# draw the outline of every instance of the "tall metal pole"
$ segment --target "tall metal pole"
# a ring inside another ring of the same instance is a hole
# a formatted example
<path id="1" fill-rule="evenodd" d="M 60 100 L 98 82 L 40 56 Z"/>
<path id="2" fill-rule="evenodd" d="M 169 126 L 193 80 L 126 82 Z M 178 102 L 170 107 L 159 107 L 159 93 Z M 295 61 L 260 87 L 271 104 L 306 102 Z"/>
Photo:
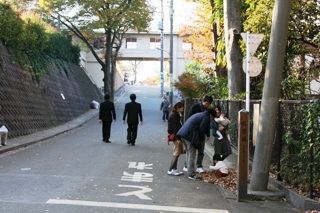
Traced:
<path id="1" fill-rule="evenodd" d="M 250 34 L 251 33 L 247 32 L 246 47 L 247 48 L 246 53 L 246 84 L 246 111 L 250 112 L 250 81 L 249 66 L 250 56 L 251 58 L 249 43 L 250 45 L 249 37 L 250 39 Z"/>
<path id="2" fill-rule="evenodd" d="M 172 86 L 173 70 L 173 11 L 173 0 L 171 0 L 170 3 L 170 56 L 169 60 L 170 66 L 170 91 L 169 93 L 170 103 L 173 104 L 173 90 Z"/>
<path id="3" fill-rule="evenodd" d="M 161 0 L 161 23 L 160 27 L 161 33 L 161 61 L 160 76 L 161 90 L 160 97 L 163 97 L 164 95 L 164 54 L 164 31 L 163 27 L 164 15 L 163 0 Z"/>

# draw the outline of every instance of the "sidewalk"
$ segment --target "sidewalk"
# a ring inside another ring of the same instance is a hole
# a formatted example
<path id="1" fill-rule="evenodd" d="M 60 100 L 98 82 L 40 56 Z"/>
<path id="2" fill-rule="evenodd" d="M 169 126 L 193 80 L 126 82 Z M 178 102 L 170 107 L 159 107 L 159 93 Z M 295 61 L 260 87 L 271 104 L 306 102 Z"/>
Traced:
<path id="1" fill-rule="evenodd" d="M 81 126 L 97 116 L 99 111 L 98 109 L 92 109 L 71 121 L 65 124 L 46 130 L 32 134 L 24 136 L 11 139 L 8 139 L 7 146 L 0 147 L 0 154 L 10 151 L 14 150 L 31 145 L 56 136 L 64 133 Z M 264 200 L 279 200 L 285 197 L 288 201 L 296 207 L 302 210 L 316 210 L 320 211 L 320 203 L 315 201 L 299 195 L 293 191 L 287 188 L 280 182 L 274 180 L 270 178 L 269 181 L 268 191 L 257 192 L 253 192 L 248 189 L 248 194 L 251 199 Z M 228 157 L 225 162 L 229 168 L 237 168 L 237 161 L 238 156 L 236 150 L 233 149 L 233 154 Z M 208 141 L 205 147 L 205 152 L 211 160 L 214 152 L 213 146 Z M 119 97 L 125 93 L 127 85 L 123 85 L 117 92 L 116 90 L 114 99 L 115 103 Z M 233 199 L 237 196 L 227 190 L 225 190 L 221 187 L 221 191 L 224 195 L 224 197 Z"/>
<path id="2" fill-rule="evenodd" d="M 64 133 L 81 126 L 87 122 L 94 118 L 98 115 L 99 111 L 98 109 L 90 109 L 89 111 L 76 118 L 75 119 L 64 124 L 56 127 L 39 132 L 34 133 L 32 134 L 19 137 L 10 139 L 8 139 L 7 144 L 6 146 L 1 146 L 0 149 L 0 154 L 10 151 L 14 150 L 31 145 L 56 136 Z M 115 92 L 114 97 L 114 101 L 115 101 L 124 93 L 126 89 L 126 85 L 124 85 Z"/>

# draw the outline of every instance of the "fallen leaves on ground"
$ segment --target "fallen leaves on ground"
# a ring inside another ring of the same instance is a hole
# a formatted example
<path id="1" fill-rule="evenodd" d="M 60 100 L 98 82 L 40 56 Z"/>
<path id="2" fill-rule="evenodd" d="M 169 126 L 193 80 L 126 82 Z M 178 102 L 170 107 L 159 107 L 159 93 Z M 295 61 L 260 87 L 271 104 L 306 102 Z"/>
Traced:
<path id="1" fill-rule="evenodd" d="M 228 172 L 228 176 L 224 177 L 218 179 L 215 175 L 215 172 L 213 171 L 207 171 L 203 173 L 200 173 L 201 179 L 201 181 L 208 183 L 211 183 L 219 185 L 231 191 L 232 192 L 236 192 L 237 190 L 237 171 L 234 169 L 229 169 Z"/>
<path id="2" fill-rule="evenodd" d="M 303 213 L 320 213 L 320 211 L 314 210 L 310 211 L 306 211 Z"/>
<path id="3" fill-rule="evenodd" d="M 233 169 L 229 169 L 228 172 L 228 176 L 224 177 L 218 179 L 215 175 L 215 172 L 213 171 L 206 171 L 202 173 L 200 173 L 201 181 L 203 182 L 216 184 L 223 187 L 224 188 L 229 190 L 230 191 L 235 193 L 237 190 L 237 170 Z M 295 191 L 299 194 L 303 196 L 306 196 L 306 193 L 299 192 L 299 190 L 292 188 L 294 187 L 287 187 Z M 304 211 L 304 213 L 320 213 L 320 211 L 314 210 L 310 211 Z M 248 179 L 248 184 L 249 182 L 251 173 L 250 171 Z M 315 200 L 319 202 L 319 198 L 315 199 Z M 270 176 L 274 178 L 276 178 L 272 176 L 272 175 Z"/>

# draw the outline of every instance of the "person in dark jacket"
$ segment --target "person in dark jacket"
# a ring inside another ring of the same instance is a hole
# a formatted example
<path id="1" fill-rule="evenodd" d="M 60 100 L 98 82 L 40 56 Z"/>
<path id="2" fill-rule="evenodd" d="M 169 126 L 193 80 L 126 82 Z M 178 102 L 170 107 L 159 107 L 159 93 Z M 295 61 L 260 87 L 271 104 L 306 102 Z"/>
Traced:
<path id="1" fill-rule="evenodd" d="M 126 118 L 127 116 L 127 126 L 128 124 L 127 133 L 127 144 L 130 145 L 130 143 L 133 147 L 135 145 L 135 141 L 137 137 L 137 133 L 139 121 L 140 118 L 140 124 L 143 125 L 143 121 L 142 110 L 141 104 L 136 102 L 136 96 L 135 94 L 131 94 L 130 97 L 131 102 L 125 104 L 125 107 L 123 115 L 123 124 L 125 124 L 126 122 Z"/>
<path id="2" fill-rule="evenodd" d="M 181 138 L 181 139 L 184 144 L 187 154 L 187 158 L 188 178 L 194 180 L 200 180 L 200 177 L 196 173 L 195 165 L 196 149 L 201 145 L 201 141 L 203 141 L 205 137 L 210 138 L 210 120 L 216 116 L 216 113 L 214 109 L 209 108 L 203 112 L 197 113 L 188 118 L 176 135 Z"/>
<path id="3" fill-rule="evenodd" d="M 109 94 L 105 94 L 104 99 L 105 97 L 105 101 L 101 103 L 99 113 L 99 123 L 102 123 L 102 131 L 103 141 L 107 143 L 111 143 L 109 139 L 110 139 L 110 133 L 112 121 L 116 122 L 116 114 L 114 104 L 113 102 L 108 99 L 110 99 L 110 95 Z"/>
<path id="4" fill-rule="evenodd" d="M 197 103 L 193 104 L 190 108 L 188 118 L 197 113 L 205 111 L 211 104 L 213 101 L 212 97 L 207 95 L 205 96 L 204 96 L 202 100 Z M 197 150 L 196 170 L 199 173 L 205 172 L 204 171 L 202 164 L 204 156 L 205 140 L 205 138 L 203 138 L 203 140 L 199 146 L 199 147 Z M 185 162 L 185 166 L 182 170 L 187 171 L 187 166 Z"/>
<path id="5" fill-rule="evenodd" d="M 215 152 L 214 153 L 213 159 L 218 158 L 220 157 L 222 162 L 225 158 L 227 158 L 231 153 L 232 155 L 232 151 L 229 139 L 226 131 L 229 130 L 225 127 L 223 127 L 219 126 L 215 119 L 212 119 L 210 125 L 211 130 L 214 138 L 214 148 Z M 218 118 L 221 114 L 221 107 L 219 106 L 215 106 L 216 115 Z M 217 129 L 223 136 L 222 140 L 219 140 L 219 136 L 216 133 Z"/>
<path id="6" fill-rule="evenodd" d="M 182 126 L 181 119 L 182 114 L 184 110 L 184 104 L 181 102 L 177 102 L 173 107 L 172 111 L 169 116 L 168 121 L 168 128 L 167 130 L 168 134 L 173 134 L 177 135 L 177 133 L 181 127 Z M 181 137 L 176 136 L 174 142 L 173 140 L 174 145 L 173 152 L 173 157 L 168 171 L 168 175 L 172 175 L 176 176 L 181 175 L 184 173 L 177 170 L 177 165 L 179 156 L 184 153 L 183 148 L 183 144 L 180 138 Z"/>
<path id="7" fill-rule="evenodd" d="M 191 116 L 196 113 L 205 111 L 212 103 L 213 102 L 213 98 L 211 96 L 205 95 L 207 96 L 204 96 L 202 100 L 197 103 L 193 104 L 190 108 L 188 116 L 188 118 Z"/>
<path id="8" fill-rule="evenodd" d="M 168 122 L 169 113 L 171 104 L 169 100 L 168 100 L 166 96 L 164 97 L 163 98 L 163 102 L 162 100 L 160 107 L 160 111 L 161 109 L 163 113 L 162 117 L 162 121 L 163 121 L 167 120 Z"/>

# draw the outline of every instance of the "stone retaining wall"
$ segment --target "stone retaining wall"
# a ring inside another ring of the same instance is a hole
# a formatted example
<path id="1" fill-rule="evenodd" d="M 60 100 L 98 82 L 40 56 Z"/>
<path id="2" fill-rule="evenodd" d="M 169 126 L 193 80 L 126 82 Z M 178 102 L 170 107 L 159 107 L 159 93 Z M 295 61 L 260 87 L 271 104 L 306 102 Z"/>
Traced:
<path id="1" fill-rule="evenodd" d="M 82 68 L 76 66 L 72 66 L 72 71 L 67 75 L 63 70 L 59 70 L 55 67 L 48 71 L 48 75 L 43 73 L 39 83 L 33 80 L 29 71 L 23 70 L 21 68 L 8 53 L 6 48 L 0 41 L 0 124 L 6 125 L 9 131 L 8 137 L 12 138 L 29 134 L 56 126 L 67 122 L 89 110 L 91 101 L 94 100 L 101 102 L 103 97 L 101 93 L 88 77 Z"/>

